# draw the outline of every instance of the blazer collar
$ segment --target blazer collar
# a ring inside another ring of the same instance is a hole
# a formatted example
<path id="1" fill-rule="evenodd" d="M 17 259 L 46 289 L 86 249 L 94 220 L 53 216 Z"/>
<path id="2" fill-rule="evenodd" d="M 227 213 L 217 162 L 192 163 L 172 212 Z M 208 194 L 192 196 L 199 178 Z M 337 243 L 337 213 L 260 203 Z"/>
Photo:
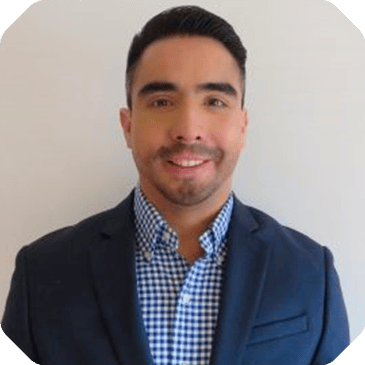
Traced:
<path id="1" fill-rule="evenodd" d="M 250 212 L 249 208 L 241 203 L 235 196 L 234 205 L 229 229 L 228 242 L 228 252 L 226 262 L 226 270 L 224 274 L 219 314 L 211 358 L 211 365 L 237 364 L 242 363 L 243 357 L 260 301 L 267 271 L 271 249 L 269 244 L 255 237 L 255 231 L 259 230 L 259 225 Z"/>
<path id="2" fill-rule="evenodd" d="M 153 359 L 149 347 L 148 338 L 145 329 L 138 296 L 135 263 L 135 232 L 133 203 L 134 189 L 126 199 L 108 213 L 108 217 L 100 234 L 100 240 L 89 247 L 90 260 L 96 292 L 110 337 L 120 363 L 127 365 L 140 365 L 153 364 Z M 265 278 L 271 249 L 268 244 L 255 238 L 254 232 L 260 227 L 247 207 L 240 202 L 234 194 L 234 204 L 229 229 L 227 245 L 228 251 L 222 290 L 222 297 L 217 327 L 214 339 L 211 360 L 211 365 L 237 364 L 242 358 L 257 310 L 260 299 Z"/>
<path id="3" fill-rule="evenodd" d="M 90 259 L 93 277 L 95 283 L 96 293 L 111 341 L 120 363 L 124 365 L 140 365 L 153 364 L 153 359 L 149 347 L 148 339 L 145 330 L 138 296 L 135 263 L 135 233 L 133 203 L 133 197 L 134 191 L 132 191 L 127 198 L 110 212 L 101 232 L 101 240 L 89 248 Z"/>

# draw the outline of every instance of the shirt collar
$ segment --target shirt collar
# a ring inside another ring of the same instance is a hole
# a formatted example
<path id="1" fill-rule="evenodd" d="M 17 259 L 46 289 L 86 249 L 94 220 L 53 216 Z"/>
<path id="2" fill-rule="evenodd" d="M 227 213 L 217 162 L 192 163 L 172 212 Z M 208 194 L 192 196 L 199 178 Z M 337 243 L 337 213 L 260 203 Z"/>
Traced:
<path id="1" fill-rule="evenodd" d="M 147 262 L 151 259 L 157 246 L 160 245 L 169 250 L 177 250 L 178 246 L 178 236 L 176 232 L 171 229 L 159 210 L 146 198 L 138 183 L 135 188 L 134 201 L 134 208 L 136 220 L 137 233 L 140 237 L 137 241 L 138 246 Z M 221 251 L 222 246 L 225 242 L 229 224 L 233 208 L 233 193 L 232 191 L 217 216 L 207 230 L 199 237 L 199 241 L 202 247 L 211 258 L 215 259 L 218 251 Z"/>

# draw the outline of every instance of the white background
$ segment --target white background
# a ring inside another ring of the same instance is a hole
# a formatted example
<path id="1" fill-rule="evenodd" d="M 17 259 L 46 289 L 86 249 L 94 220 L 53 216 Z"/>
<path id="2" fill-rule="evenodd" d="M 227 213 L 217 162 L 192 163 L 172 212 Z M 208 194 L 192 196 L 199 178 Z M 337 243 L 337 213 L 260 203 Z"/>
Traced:
<path id="1" fill-rule="evenodd" d="M 363 208 L 365 201 L 365 135 L 363 106 L 365 93 L 364 14 L 359 1 L 288 0 L 206 1 L 193 2 L 220 15 L 233 25 L 248 50 L 246 106 L 250 117 L 248 143 L 236 169 L 233 187 L 236 194 L 243 202 L 266 212 L 282 223 L 302 232 L 331 249 L 340 278 L 350 321 L 352 345 L 336 360 L 335 364 L 359 364 L 364 362 L 363 339 L 359 336 L 365 325 L 365 295 L 363 290 L 364 268 L 363 246 L 365 242 Z M 22 246 L 51 231 L 76 222 L 119 203 L 135 185 L 138 175 L 118 122 L 118 109 L 125 105 L 124 78 L 126 56 L 132 37 L 150 17 L 167 8 L 192 2 L 167 0 L 140 5 L 119 1 L 54 0 L 37 3 L 27 9 L 34 1 L 8 1 L 0 4 L 0 36 L 4 33 L 0 46 L 0 159 L 1 166 L 0 199 L 1 241 L 0 248 L 0 316 L 3 311 L 17 252 Z M 0 330 L 0 360 L 7 364 L 32 364 Z"/>

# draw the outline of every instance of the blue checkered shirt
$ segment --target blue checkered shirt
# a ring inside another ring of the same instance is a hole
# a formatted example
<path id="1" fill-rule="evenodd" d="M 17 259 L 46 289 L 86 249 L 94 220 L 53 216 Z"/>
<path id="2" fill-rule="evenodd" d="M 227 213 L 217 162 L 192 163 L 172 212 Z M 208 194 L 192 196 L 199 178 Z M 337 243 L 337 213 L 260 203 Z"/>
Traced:
<path id="1" fill-rule="evenodd" d="M 134 200 L 135 222 L 137 230 L 136 267 L 138 293 L 146 331 L 148 336 L 150 348 L 155 365 L 209 365 L 213 341 L 218 316 L 225 257 L 227 252 L 227 233 L 233 207 L 233 196 L 232 192 L 216 218 L 205 232 L 199 237 L 199 241 L 206 254 L 191 264 L 177 252 L 178 246 L 178 234 L 170 228 L 160 212 L 147 200 L 138 183 L 135 189 Z"/>

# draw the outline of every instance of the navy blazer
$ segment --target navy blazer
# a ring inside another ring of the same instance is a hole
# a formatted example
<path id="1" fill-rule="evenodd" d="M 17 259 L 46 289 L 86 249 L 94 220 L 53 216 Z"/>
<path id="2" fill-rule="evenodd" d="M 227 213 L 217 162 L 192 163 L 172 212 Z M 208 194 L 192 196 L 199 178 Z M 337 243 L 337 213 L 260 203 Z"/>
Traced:
<path id="1" fill-rule="evenodd" d="M 135 270 L 135 233 L 133 202 L 134 189 L 126 199 L 114 208 L 84 220 L 77 224 L 51 233 L 24 247 L 18 252 L 10 289 L 1 326 L 6 335 L 34 362 L 44 365 L 138 365 L 153 364 L 138 298 Z M 242 204 L 234 194 L 234 206 L 228 232 L 228 248 L 219 315 L 210 364 L 215 365 L 291 365 L 326 364 L 334 360 L 349 344 L 348 320 L 338 278 L 330 251 L 299 232 L 281 225 L 265 213 Z"/>

